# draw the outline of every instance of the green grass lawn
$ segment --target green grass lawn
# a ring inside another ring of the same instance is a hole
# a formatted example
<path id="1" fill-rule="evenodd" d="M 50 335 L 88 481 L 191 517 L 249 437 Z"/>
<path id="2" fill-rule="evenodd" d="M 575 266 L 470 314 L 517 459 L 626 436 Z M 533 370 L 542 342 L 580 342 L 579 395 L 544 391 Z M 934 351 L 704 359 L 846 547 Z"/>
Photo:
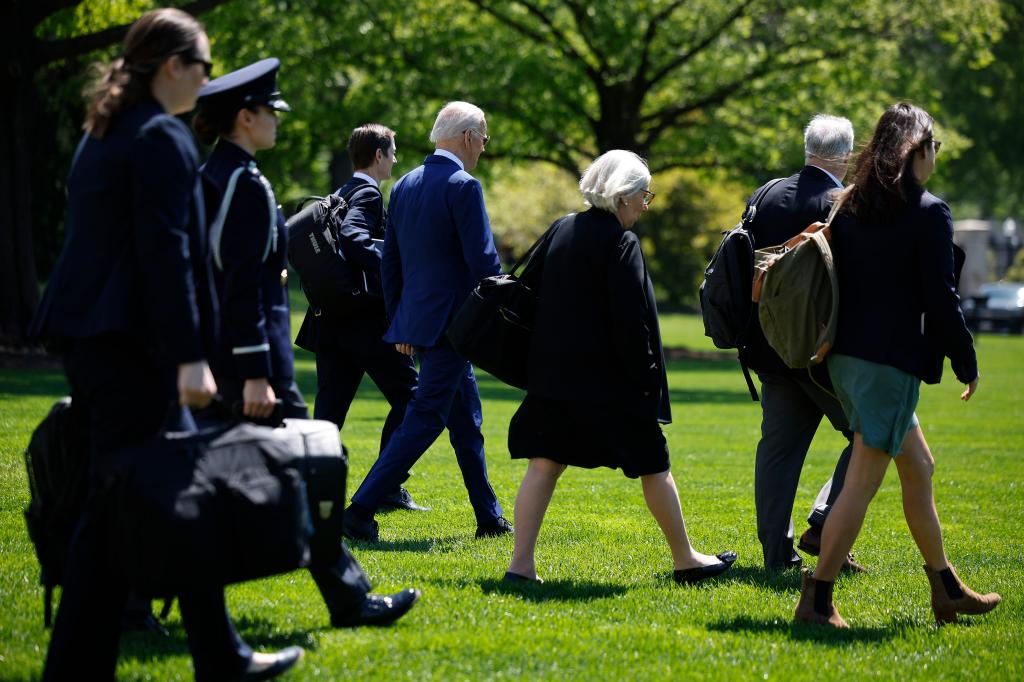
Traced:
<path id="1" fill-rule="evenodd" d="M 302 572 L 228 588 L 229 607 L 245 639 L 259 649 L 298 644 L 308 649 L 306 659 L 287 680 L 551 679 L 625 680 L 830 679 L 1024 679 L 1024 531 L 1024 337 L 982 336 L 978 345 L 983 381 L 970 404 L 957 400 L 961 389 L 947 368 L 945 384 L 923 388 L 918 414 L 937 460 L 936 495 L 949 555 L 968 584 L 1004 595 L 998 610 L 969 624 L 934 628 L 922 562 L 903 521 L 897 476 L 891 470 L 870 512 L 854 552 L 872 573 L 839 579 L 835 601 L 854 629 L 840 634 L 790 623 L 800 584 L 796 573 L 774 576 L 762 572 L 753 508 L 753 453 L 759 431 L 759 409 L 750 400 L 736 362 L 676 361 L 668 368 L 675 422 L 665 429 L 691 538 L 702 551 L 737 550 L 740 561 L 725 578 L 690 589 L 672 583 L 669 550 L 643 503 L 639 483 L 610 470 L 567 470 L 557 489 L 539 542 L 538 569 L 547 582 L 541 587 L 509 587 L 500 581 L 511 553 L 511 537 L 474 541 L 475 523 L 450 445 L 442 437 L 417 465 L 407 487 L 434 511 L 380 515 L 382 542 L 373 547 L 355 543 L 354 550 L 380 593 L 415 585 L 423 590 L 422 602 L 393 628 L 334 631 L 308 573 Z M 59 371 L 0 370 L 0 677 L 6 681 L 38 678 L 47 644 L 36 561 L 21 517 L 28 495 L 21 453 L 34 426 L 66 388 Z M 509 517 L 526 462 L 509 460 L 505 433 L 522 393 L 481 376 L 489 468 L 494 487 Z M 185 638 L 176 609 L 170 619 L 170 638 L 133 634 L 123 639 L 118 679 L 189 679 L 191 671 Z M 360 481 L 374 459 L 386 405 L 371 383 L 365 382 L 342 435 L 351 451 L 352 481 Z M 830 473 L 844 440 L 824 425 L 808 456 L 794 512 L 798 530 L 817 490 Z M 662 319 L 666 344 L 707 349 L 698 318 L 672 315 Z M 298 381 L 311 403 L 315 390 L 315 371 L 309 354 L 298 354 Z"/>

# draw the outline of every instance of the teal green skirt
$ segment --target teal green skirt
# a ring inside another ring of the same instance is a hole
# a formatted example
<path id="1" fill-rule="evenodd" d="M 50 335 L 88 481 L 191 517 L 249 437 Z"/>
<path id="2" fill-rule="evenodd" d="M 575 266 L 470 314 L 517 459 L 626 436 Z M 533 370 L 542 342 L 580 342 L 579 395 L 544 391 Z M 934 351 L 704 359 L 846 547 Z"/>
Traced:
<path id="1" fill-rule="evenodd" d="M 830 354 L 827 359 L 828 370 L 838 399 L 849 421 L 851 430 L 861 434 L 863 442 L 870 447 L 885 451 L 895 458 L 900 452 L 906 434 L 919 423 L 915 411 L 919 398 L 920 379 L 894 367 L 840 354 Z"/>

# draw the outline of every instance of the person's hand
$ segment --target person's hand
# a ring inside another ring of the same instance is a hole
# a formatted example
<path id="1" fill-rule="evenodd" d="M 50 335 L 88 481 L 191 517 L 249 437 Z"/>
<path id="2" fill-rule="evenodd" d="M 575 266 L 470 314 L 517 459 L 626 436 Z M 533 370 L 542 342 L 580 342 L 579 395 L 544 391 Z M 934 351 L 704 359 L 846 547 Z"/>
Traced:
<path id="1" fill-rule="evenodd" d="M 205 360 L 178 365 L 178 374 L 177 385 L 180 405 L 190 407 L 206 408 L 217 393 L 217 386 L 209 366 Z"/>
<path id="2" fill-rule="evenodd" d="M 266 378 L 246 379 L 243 388 L 243 416 L 260 419 L 268 417 L 272 414 L 275 404 L 276 396 Z"/>
<path id="3" fill-rule="evenodd" d="M 396 350 L 400 353 L 407 356 L 411 356 L 415 355 L 415 349 L 413 345 L 406 343 L 396 343 L 395 346 Z"/>
<path id="4" fill-rule="evenodd" d="M 980 377 L 977 377 L 967 385 L 961 396 L 961 400 L 968 401 L 973 395 L 977 391 L 978 382 Z"/>

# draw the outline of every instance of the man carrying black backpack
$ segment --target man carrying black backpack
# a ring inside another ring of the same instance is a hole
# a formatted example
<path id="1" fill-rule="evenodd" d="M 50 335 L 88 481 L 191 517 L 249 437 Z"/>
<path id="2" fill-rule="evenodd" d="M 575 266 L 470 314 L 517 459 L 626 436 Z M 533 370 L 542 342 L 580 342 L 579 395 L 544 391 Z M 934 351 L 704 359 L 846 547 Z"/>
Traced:
<path id="1" fill-rule="evenodd" d="M 837 399 L 818 385 L 829 386 L 827 374 L 823 366 L 816 367 L 813 381 L 805 369 L 789 369 L 769 346 L 762 333 L 755 310 L 747 338 L 746 363 L 756 371 L 761 383 L 762 435 L 757 447 L 755 469 L 755 500 L 758 534 L 766 568 L 780 570 L 801 566 L 802 560 L 793 547 L 794 534 L 791 516 L 802 466 L 811 442 L 823 416 L 852 443 L 848 422 Z M 849 119 L 819 114 L 813 117 L 805 130 L 805 167 L 798 173 L 771 186 L 761 200 L 755 217 L 747 226 L 756 248 L 782 244 L 812 223 L 826 220 L 835 190 L 841 189 L 855 137 Z M 848 444 L 841 454 L 832 478 L 821 490 L 808 519 L 809 527 L 800 538 L 799 548 L 809 554 L 818 555 L 821 530 L 830 507 L 839 494 L 850 458 L 852 445 Z M 849 555 L 844 565 L 845 570 L 860 572 L 866 570 Z"/>
<path id="2" fill-rule="evenodd" d="M 391 406 L 381 431 L 380 452 L 384 449 L 403 417 L 417 386 L 417 375 L 413 359 L 400 353 L 382 338 L 388 326 L 381 289 L 379 240 L 383 239 L 385 213 L 379 184 L 390 177 L 396 158 L 395 132 L 380 124 L 371 123 L 355 128 L 348 139 L 348 154 L 355 170 L 352 177 L 335 193 L 346 201 L 348 208 L 337 235 L 339 255 L 356 277 L 365 277 L 366 291 L 375 295 L 364 297 L 366 301 L 340 309 L 331 309 L 330 304 L 317 308 L 312 301 L 296 339 L 296 346 L 316 353 L 317 385 L 314 418 L 334 422 L 341 430 L 364 374 L 368 374 Z M 381 506 L 425 512 L 404 487 L 399 486 L 381 500 Z"/>

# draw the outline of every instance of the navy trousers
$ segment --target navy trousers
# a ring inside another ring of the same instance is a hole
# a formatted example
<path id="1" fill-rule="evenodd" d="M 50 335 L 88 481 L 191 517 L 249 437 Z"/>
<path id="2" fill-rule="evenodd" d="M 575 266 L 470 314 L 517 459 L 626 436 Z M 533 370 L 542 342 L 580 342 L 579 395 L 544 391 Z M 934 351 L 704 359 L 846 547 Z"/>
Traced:
<path id="1" fill-rule="evenodd" d="M 417 387 L 417 375 L 413 360 L 397 351 L 394 346 L 380 340 L 387 325 L 373 321 L 364 322 L 357 320 L 347 329 L 339 329 L 336 338 L 328 338 L 326 326 L 321 330 L 316 355 L 317 382 L 318 388 L 314 408 L 314 418 L 328 420 L 338 425 L 339 430 L 343 428 L 347 415 L 364 375 L 368 374 L 391 407 L 382 428 L 379 452 L 383 452 L 402 419 Z"/>
<path id="2" fill-rule="evenodd" d="M 419 350 L 420 367 L 418 387 L 404 414 L 401 424 L 395 431 L 352 499 L 353 503 L 375 512 L 382 497 L 397 487 L 414 464 L 447 428 L 478 524 L 489 522 L 502 515 L 503 511 L 488 480 L 482 432 L 482 408 L 472 365 L 457 354 L 444 339 L 438 346 Z"/>
<path id="3" fill-rule="evenodd" d="M 73 401 L 83 408 L 80 412 L 87 421 L 90 438 L 90 489 L 85 510 L 72 539 L 62 592 L 44 670 L 44 680 L 114 680 L 119 645 L 121 619 L 129 588 L 111 566 L 108 525 L 117 521 L 110 516 L 107 502 L 113 471 L 110 454 L 119 449 L 155 437 L 162 429 L 185 430 L 194 425 L 187 411 L 176 406 L 176 368 L 157 366 L 146 350 L 142 339 L 126 334 L 111 334 L 72 342 L 63 359 Z M 181 614 L 198 680 L 219 680 L 233 678 L 243 672 L 253 652 L 237 634 L 227 612 L 221 586 L 184 592 L 178 595 Z"/>

